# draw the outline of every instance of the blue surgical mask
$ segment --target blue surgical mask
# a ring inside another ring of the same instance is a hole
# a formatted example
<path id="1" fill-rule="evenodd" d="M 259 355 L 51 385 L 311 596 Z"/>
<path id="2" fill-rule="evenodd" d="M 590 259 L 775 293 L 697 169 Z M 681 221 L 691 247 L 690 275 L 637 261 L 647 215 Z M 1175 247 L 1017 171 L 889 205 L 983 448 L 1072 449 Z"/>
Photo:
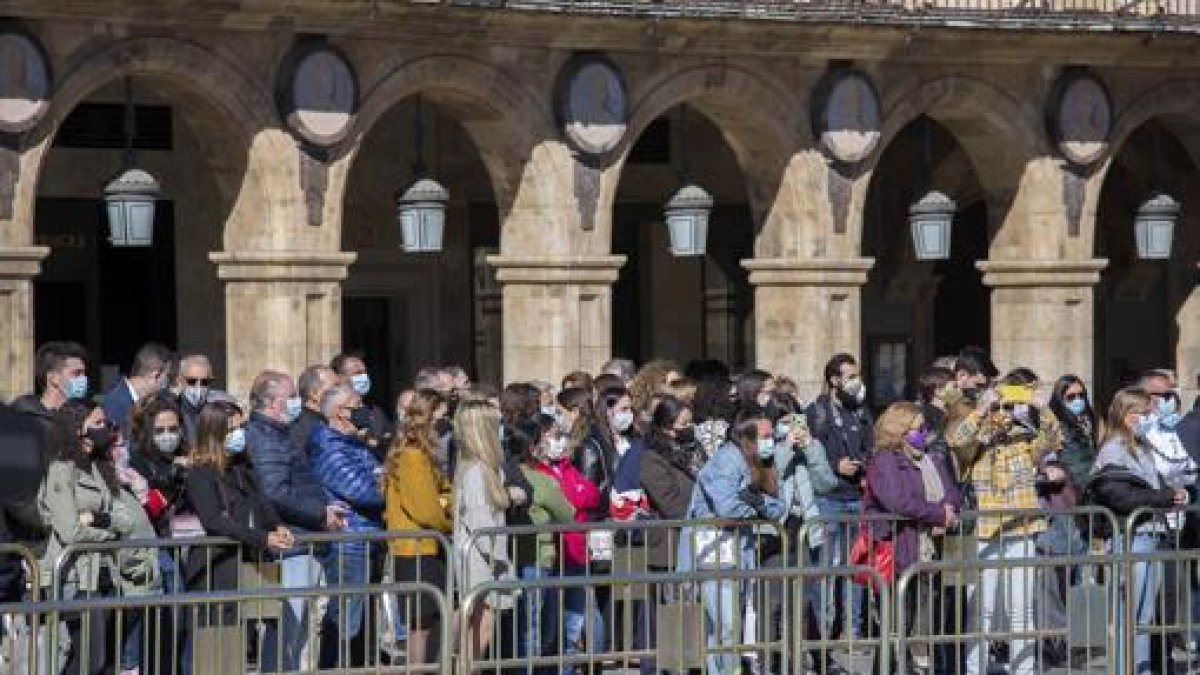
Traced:
<path id="1" fill-rule="evenodd" d="M 791 430 L 790 425 L 784 422 L 780 422 L 775 425 L 774 434 L 775 439 L 781 440 L 786 439 Z"/>
<path id="2" fill-rule="evenodd" d="M 361 373 L 352 376 L 350 384 L 353 390 L 360 396 L 365 396 L 371 391 L 371 380 L 369 375 L 365 373 Z"/>
<path id="3" fill-rule="evenodd" d="M 1158 425 L 1166 429 L 1174 429 L 1180 420 L 1181 416 L 1178 411 L 1178 400 L 1173 396 L 1164 396 L 1158 400 L 1157 411 Z"/>
<path id="4" fill-rule="evenodd" d="M 88 386 L 89 382 L 86 374 L 81 374 L 68 379 L 64 393 L 69 400 L 79 400 L 84 398 L 87 394 Z"/>
<path id="5" fill-rule="evenodd" d="M 287 399 L 286 403 L 285 420 L 287 423 L 291 423 L 299 417 L 301 413 L 303 405 L 302 400 L 299 396 L 294 396 Z"/>
<path id="6" fill-rule="evenodd" d="M 233 454 L 241 454 L 245 449 L 246 445 L 245 430 L 239 427 L 229 432 L 225 439 L 225 448 L 228 453 Z"/>
<path id="7" fill-rule="evenodd" d="M 1139 417 L 1132 430 L 1135 437 L 1145 439 L 1148 435 L 1155 427 L 1157 423 L 1157 417 L 1152 414 L 1147 414 Z"/>
<path id="8" fill-rule="evenodd" d="M 757 451 L 760 458 L 764 460 L 768 460 L 773 458 L 776 451 L 776 447 L 773 439 L 759 439 L 757 442 Z"/>
<path id="9" fill-rule="evenodd" d="M 1072 414 L 1078 416 L 1082 415 L 1086 412 L 1087 406 L 1087 401 L 1082 398 L 1077 398 L 1066 402 L 1065 407 Z"/>

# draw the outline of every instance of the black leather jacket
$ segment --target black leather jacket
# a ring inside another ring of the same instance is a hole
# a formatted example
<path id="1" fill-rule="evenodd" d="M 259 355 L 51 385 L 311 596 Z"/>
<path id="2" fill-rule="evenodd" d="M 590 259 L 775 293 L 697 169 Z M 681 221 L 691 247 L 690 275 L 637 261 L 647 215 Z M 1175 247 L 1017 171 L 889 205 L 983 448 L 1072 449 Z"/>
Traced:
<path id="1" fill-rule="evenodd" d="M 573 462 L 578 470 L 597 487 L 601 495 L 600 505 L 592 514 L 590 520 L 605 520 L 609 510 L 609 495 L 612 487 L 615 467 L 615 450 L 597 426 L 593 424 L 584 440 L 574 453 Z"/>

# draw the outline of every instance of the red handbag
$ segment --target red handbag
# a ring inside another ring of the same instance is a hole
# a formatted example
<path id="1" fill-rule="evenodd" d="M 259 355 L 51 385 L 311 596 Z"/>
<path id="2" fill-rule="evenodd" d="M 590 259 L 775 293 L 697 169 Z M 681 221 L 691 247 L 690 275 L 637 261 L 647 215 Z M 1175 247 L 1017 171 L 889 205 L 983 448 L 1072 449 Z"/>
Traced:
<path id="1" fill-rule="evenodd" d="M 895 572 L 894 541 L 890 540 L 875 541 L 865 519 L 866 502 L 864 498 L 864 504 L 860 519 L 858 533 L 853 543 L 849 556 L 851 565 L 869 567 L 875 570 L 885 585 L 890 585 L 894 582 Z M 875 589 L 877 577 L 867 572 L 857 572 L 852 579 L 855 583 Z M 867 497 L 871 494 L 868 486 L 866 491 Z"/>

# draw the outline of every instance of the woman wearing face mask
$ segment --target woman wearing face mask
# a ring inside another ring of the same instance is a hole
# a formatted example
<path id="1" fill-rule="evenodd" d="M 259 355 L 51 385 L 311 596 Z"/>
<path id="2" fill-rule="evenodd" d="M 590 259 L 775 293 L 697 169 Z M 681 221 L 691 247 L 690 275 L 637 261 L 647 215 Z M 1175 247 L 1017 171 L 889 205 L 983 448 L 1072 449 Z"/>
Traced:
<path id="1" fill-rule="evenodd" d="M 647 438 L 647 451 L 643 454 L 640 469 L 640 481 L 654 514 L 665 520 L 680 520 L 686 518 L 699 464 L 696 460 L 697 453 L 691 408 L 673 397 L 667 396 L 661 400 L 652 418 Z M 652 527 L 647 533 L 648 562 L 651 570 L 666 571 L 673 568 L 677 550 L 679 533 Z"/>
<path id="2" fill-rule="evenodd" d="M 775 395 L 775 381 L 771 374 L 760 370 L 754 370 L 740 376 L 737 380 L 735 387 L 738 416 L 742 418 L 757 414 L 762 415 L 770 419 L 778 417 L 780 412 L 776 410 Z"/>
<path id="3" fill-rule="evenodd" d="M 1104 440 L 1098 453 L 1087 490 L 1090 502 L 1111 509 L 1121 524 L 1137 509 L 1146 507 L 1163 509 L 1186 506 L 1190 500 L 1186 490 L 1165 485 L 1155 465 L 1153 448 L 1147 438 L 1155 424 L 1151 397 L 1143 388 L 1131 387 L 1117 391 L 1110 406 Z M 1151 635 L 1146 631 L 1154 622 L 1159 586 L 1161 582 L 1161 563 L 1134 563 L 1132 577 L 1132 616 L 1140 630 L 1134 639 L 1133 652 L 1134 673 L 1141 675 L 1151 672 Z M 1124 534 L 1131 534 L 1131 553 L 1153 553 L 1166 533 L 1162 522 L 1146 518 L 1135 524 L 1133 533 L 1113 533 L 1114 548 L 1119 550 Z M 1128 629 L 1123 627 L 1126 610 L 1118 607 L 1117 635 L 1124 634 Z M 1119 653 L 1115 663 L 1125 663 L 1125 656 Z M 1129 594 L 1121 591 L 1117 596 L 1123 601 Z M 1119 648 L 1125 644 L 1118 640 Z"/>
<path id="4" fill-rule="evenodd" d="M 446 407 L 444 397 L 432 390 L 424 389 L 416 392 L 405 411 L 405 427 L 393 445 L 386 462 L 384 494 L 385 500 L 384 520 L 389 531 L 408 532 L 424 530 L 453 534 L 453 524 L 450 509 L 453 486 L 437 466 L 434 455 L 435 433 L 432 425 L 439 412 L 443 415 Z M 390 540 L 388 547 L 394 561 L 394 582 L 399 583 L 425 582 L 444 589 L 447 577 L 438 541 L 431 539 L 398 539 Z M 423 665 L 433 663 L 438 651 L 439 608 L 433 598 L 421 597 L 409 609 L 408 659 L 412 664 Z"/>
<path id="5" fill-rule="evenodd" d="M 874 521 L 870 526 L 872 538 L 876 542 L 890 540 L 893 546 L 896 580 L 914 563 L 934 561 L 937 555 L 933 532 L 957 526 L 960 503 L 960 495 L 950 468 L 939 455 L 927 451 L 933 434 L 927 429 L 919 404 L 899 402 L 888 407 L 875 425 L 875 452 L 869 462 L 866 473 L 867 489 L 863 507 L 867 514 L 888 514 L 900 517 L 898 521 Z M 931 598 L 935 584 L 920 592 L 906 594 L 904 626 L 911 628 L 915 625 L 917 597 Z M 902 664 L 905 672 L 912 672 L 905 655 L 898 655 L 892 665 Z M 879 672 L 877 652 L 875 672 Z"/>
<path id="6" fill-rule="evenodd" d="M 544 436 L 539 452 L 544 455 L 534 467 L 537 471 L 554 480 L 573 509 L 573 521 L 581 523 L 591 521 L 604 498 L 598 487 L 576 468 L 571 458 L 571 444 L 575 442 L 581 432 L 579 425 L 586 425 L 586 412 L 591 408 L 581 402 L 590 400 L 583 389 L 567 389 L 559 394 L 560 415 L 553 430 Z M 577 587 L 565 590 L 561 602 L 563 609 L 563 634 L 553 653 L 561 651 L 567 654 L 578 653 L 584 636 L 585 618 L 588 605 L 585 589 Z M 588 550 L 587 533 L 576 530 L 563 533 L 559 538 L 559 548 L 555 573 L 564 576 L 585 576 L 588 570 Z M 548 642 L 552 641 L 553 636 L 546 636 Z"/>
<path id="7" fill-rule="evenodd" d="M 509 514 L 508 525 L 563 525 L 575 522 L 576 510 L 564 493 L 553 463 L 563 461 L 567 440 L 558 430 L 553 417 L 539 414 L 514 426 L 507 440 L 510 452 L 521 456 L 520 471 L 532 488 L 532 501 L 527 508 Z M 517 648 L 519 657 L 534 657 L 558 654 L 557 631 L 560 600 L 545 590 L 527 589 L 520 599 Z M 561 535 L 540 534 L 520 537 L 516 543 L 515 556 L 518 571 L 522 579 L 532 580 L 551 577 L 562 573 L 564 562 L 558 541 Z"/>
<path id="8" fill-rule="evenodd" d="M 190 467 L 185 480 L 186 495 L 207 535 L 234 539 L 240 546 L 192 547 L 185 568 L 186 587 L 190 591 L 234 590 L 239 587 L 239 572 L 244 556 L 249 563 L 293 548 L 294 538 L 260 490 L 245 456 L 244 416 L 236 404 L 211 401 L 202 408 L 197 420 L 197 441 L 190 453 Z M 192 673 L 239 672 L 244 666 L 245 632 L 238 624 L 240 611 L 235 603 L 207 606 L 193 614 Z"/>
<path id="9" fill-rule="evenodd" d="M 1080 378 L 1074 375 L 1063 375 L 1054 385 L 1049 407 L 1061 424 L 1063 436 L 1063 446 L 1058 458 L 1068 473 L 1073 484 L 1080 490 L 1088 483 L 1091 469 L 1095 461 L 1100 433 L 1100 425 L 1092 406 L 1086 386 Z"/>
<path id="10" fill-rule="evenodd" d="M 129 537 L 136 529 L 135 516 L 140 510 L 133 499 L 125 497 L 110 453 L 118 432 L 107 420 L 101 408 L 90 409 L 70 402 L 53 413 L 48 439 L 52 458 L 39 498 L 39 509 L 51 531 L 42 563 L 41 578 L 45 586 L 52 580 L 54 568 L 65 547 L 78 543 L 111 541 Z M 106 644 L 106 612 L 91 610 L 86 618 L 78 615 L 65 617 L 73 647 L 62 672 L 70 673 L 106 673 L 105 650 L 94 646 Z M 65 599 L 110 594 L 114 589 L 104 583 L 104 579 L 113 580 L 118 561 L 109 553 L 87 553 L 77 557 L 65 567 L 65 575 L 59 590 Z M 87 662 L 83 661 L 86 644 Z M 49 595 L 50 589 L 46 587 L 42 591 Z"/>

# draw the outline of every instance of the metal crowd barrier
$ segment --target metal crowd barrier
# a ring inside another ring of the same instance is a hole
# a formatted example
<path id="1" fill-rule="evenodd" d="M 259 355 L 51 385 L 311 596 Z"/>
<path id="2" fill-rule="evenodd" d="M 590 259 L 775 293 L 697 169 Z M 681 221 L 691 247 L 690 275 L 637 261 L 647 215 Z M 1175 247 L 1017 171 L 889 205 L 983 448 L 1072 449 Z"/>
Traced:
<path id="1" fill-rule="evenodd" d="M 253 606 L 292 599 L 313 601 L 322 596 L 337 601 L 353 596 L 378 598 L 388 594 L 404 597 L 423 597 L 434 603 L 440 625 L 433 659 L 427 664 L 410 663 L 403 654 L 387 663 L 371 660 L 361 663 L 337 663 L 321 670 L 340 673 L 369 672 L 451 674 L 453 666 L 452 653 L 453 609 L 443 589 L 428 584 L 418 583 L 347 585 L 331 588 L 287 589 L 286 595 L 270 589 L 194 593 L 137 597 L 95 597 L 0 605 L 0 618 L 21 617 L 31 630 L 18 638 L 27 643 L 28 660 L 6 664 L 5 673 L 83 675 L 97 671 L 89 663 L 98 652 L 118 659 L 123 646 L 121 629 L 106 630 L 107 636 L 98 640 L 81 640 L 66 650 L 46 647 L 59 644 L 63 629 L 77 636 L 87 636 L 96 628 L 105 628 L 106 617 L 138 612 L 183 614 L 191 623 L 191 672 L 200 675 L 238 674 L 249 672 L 284 672 L 279 668 L 267 666 L 247 638 L 247 622 L 253 618 Z M 144 673 L 182 673 L 181 660 L 163 661 L 175 655 L 164 653 L 160 644 L 151 644 Z M 39 669 L 39 658 L 46 665 Z"/>
<path id="2" fill-rule="evenodd" d="M 866 567 L 841 566 L 832 568 L 714 569 L 687 572 L 635 573 L 605 577 L 550 577 L 521 581 L 492 581 L 474 586 L 463 599 L 460 614 L 461 656 L 456 671 L 464 674 L 518 670 L 564 672 L 640 669 L 645 672 L 702 670 L 720 674 L 741 672 L 744 661 L 763 672 L 787 672 L 807 661 L 810 669 L 822 672 L 831 658 L 851 672 L 888 672 L 891 661 L 886 635 L 891 634 L 890 592 L 877 571 Z M 503 641 L 504 631 L 495 615 L 501 610 L 515 606 L 515 620 L 522 622 L 536 617 L 526 600 L 529 595 L 557 596 L 629 586 L 645 587 L 651 599 L 644 620 L 650 628 L 645 643 L 627 646 L 588 640 L 572 645 L 542 643 L 542 649 L 522 653 L 518 645 Z M 865 574 L 880 591 L 873 595 L 872 612 L 879 617 L 879 628 L 872 637 L 835 639 L 808 633 L 806 621 L 795 621 L 796 606 L 805 607 L 809 585 L 832 576 L 851 579 Z"/>

